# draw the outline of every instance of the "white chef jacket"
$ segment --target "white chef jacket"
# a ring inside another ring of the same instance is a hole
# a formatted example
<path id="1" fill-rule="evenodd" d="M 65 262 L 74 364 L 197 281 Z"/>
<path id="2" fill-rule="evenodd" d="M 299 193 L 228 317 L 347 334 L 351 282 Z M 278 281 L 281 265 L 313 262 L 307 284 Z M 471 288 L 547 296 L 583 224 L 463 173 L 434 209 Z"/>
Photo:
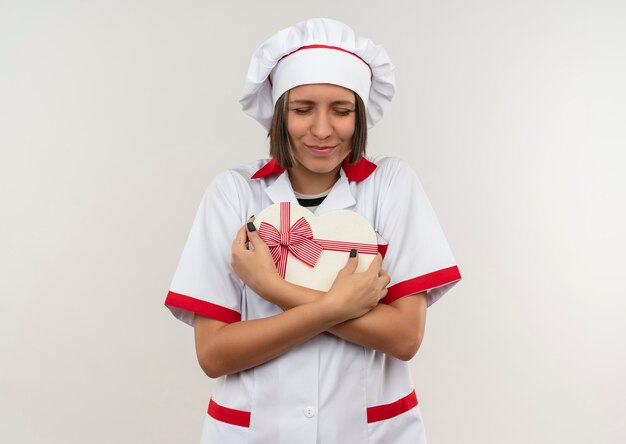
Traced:
<path id="1" fill-rule="evenodd" d="M 217 379 L 205 419 L 202 444 L 316 444 L 371 443 L 422 444 L 426 442 L 417 398 L 411 380 L 408 363 L 385 354 L 324 333 L 259 366 Z M 257 295 L 241 281 L 230 267 L 231 245 L 237 231 L 249 218 L 271 204 L 283 201 L 297 202 L 287 174 L 274 160 L 262 160 L 224 172 L 214 178 L 202 200 L 168 294 L 165 303 L 177 318 L 191 325 L 195 313 L 229 323 L 266 317 L 282 313 L 281 309 Z M 381 303 L 388 303 L 410 294 L 427 291 L 428 306 L 433 303 L 461 278 L 453 256 L 432 208 L 415 173 L 405 162 L 393 157 L 362 158 L 355 166 L 344 162 L 339 179 L 314 214 L 320 215 L 332 209 L 349 209 L 367 218 L 382 240 L 379 248 L 384 254 L 383 267 L 391 278 L 387 296 Z"/>

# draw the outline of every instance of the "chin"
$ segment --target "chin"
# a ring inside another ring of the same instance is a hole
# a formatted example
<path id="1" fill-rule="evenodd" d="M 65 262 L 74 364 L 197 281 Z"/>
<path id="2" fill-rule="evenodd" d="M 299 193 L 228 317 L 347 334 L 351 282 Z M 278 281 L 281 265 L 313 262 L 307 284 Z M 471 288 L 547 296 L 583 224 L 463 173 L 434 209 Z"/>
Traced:
<path id="1" fill-rule="evenodd" d="M 333 171 L 342 165 L 343 159 L 339 161 L 336 160 L 332 161 L 328 159 L 317 159 L 315 160 L 311 160 L 304 162 L 299 163 L 306 169 L 312 172 L 320 174 L 327 174 Z"/>

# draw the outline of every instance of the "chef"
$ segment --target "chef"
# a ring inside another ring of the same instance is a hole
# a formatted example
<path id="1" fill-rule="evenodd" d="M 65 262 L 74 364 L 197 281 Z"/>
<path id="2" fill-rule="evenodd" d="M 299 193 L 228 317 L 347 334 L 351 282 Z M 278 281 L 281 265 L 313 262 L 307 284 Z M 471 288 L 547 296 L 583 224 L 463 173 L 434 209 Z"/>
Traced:
<path id="1" fill-rule="evenodd" d="M 407 365 L 420 346 L 424 332 L 427 307 L 436 301 L 462 277 L 437 219 L 414 171 L 402 160 L 387 156 L 366 157 L 367 130 L 382 118 L 384 108 L 395 93 L 393 67 L 384 49 L 367 38 L 359 37 L 345 24 L 329 19 L 311 19 L 282 30 L 262 44 L 253 55 L 240 101 L 244 111 L 269 130 L 271 157 L 226 171 L 214 177 L 203 197 L 165 302 L 174 315 L 194 328 L 198 360 L 205 373 L 216 380 L 207 411 L 201 443 L 307 444 L 384 443 L 426 443 L 418 398 Z M 381 253 L 363 273 L 354 272 L 359 257 L 353 251 L 327 293 L 300 287 L 282 279 L 250 216 L 277 202 L 301 203 L 319 215 L 335 209 L 351 210 L 366 218 L 378 234 Z"/>

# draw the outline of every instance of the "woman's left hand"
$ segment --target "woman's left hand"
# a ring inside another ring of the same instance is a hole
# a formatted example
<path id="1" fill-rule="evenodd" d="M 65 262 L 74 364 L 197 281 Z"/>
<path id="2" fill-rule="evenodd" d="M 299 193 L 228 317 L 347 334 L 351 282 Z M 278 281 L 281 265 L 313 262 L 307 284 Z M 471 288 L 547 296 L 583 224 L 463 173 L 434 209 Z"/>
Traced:
<path id="1" fill-rule="evenodd" d="M 258 235 L 255 230 L 249 232 L 247 225 L 252 223 L 253 218 L 250 218 L 248 222 L 239 230 L 232 244 L 231 266 L 235 272 L 244 283 L 260 296 L 271 302 L 269 297 L 277 286 L 283 281 L 278 273 L 270 252 L 267 246 Z M 254 249 L 248 249 L 246 243 L 250 241 Z"/>

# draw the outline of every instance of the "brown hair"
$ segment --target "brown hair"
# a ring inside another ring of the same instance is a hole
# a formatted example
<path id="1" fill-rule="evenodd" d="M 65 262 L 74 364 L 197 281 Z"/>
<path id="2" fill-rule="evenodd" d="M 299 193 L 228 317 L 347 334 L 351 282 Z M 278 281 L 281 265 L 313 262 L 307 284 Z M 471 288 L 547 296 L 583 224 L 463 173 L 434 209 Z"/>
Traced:
<path id="1" fill-rule="evenodd" d="M 270 140 L 270 154 L 278 163 L 284 169 L 291 168 L 296 164 L 291 147 L 290 140 L 287 128 L 287 123 L 289 96 L 289 91 L 286 91 L 277 101 L 274 108 L 274 112 L 268 136 Z M 360 160 L 365 154 L 367 141 L 367 119 L 365 105 L 361 98 L 355 92 L 355 99 L 356 105 L 355 114 L 355 130 L 351 142 L 349 161 L 352 165 Z"/>

